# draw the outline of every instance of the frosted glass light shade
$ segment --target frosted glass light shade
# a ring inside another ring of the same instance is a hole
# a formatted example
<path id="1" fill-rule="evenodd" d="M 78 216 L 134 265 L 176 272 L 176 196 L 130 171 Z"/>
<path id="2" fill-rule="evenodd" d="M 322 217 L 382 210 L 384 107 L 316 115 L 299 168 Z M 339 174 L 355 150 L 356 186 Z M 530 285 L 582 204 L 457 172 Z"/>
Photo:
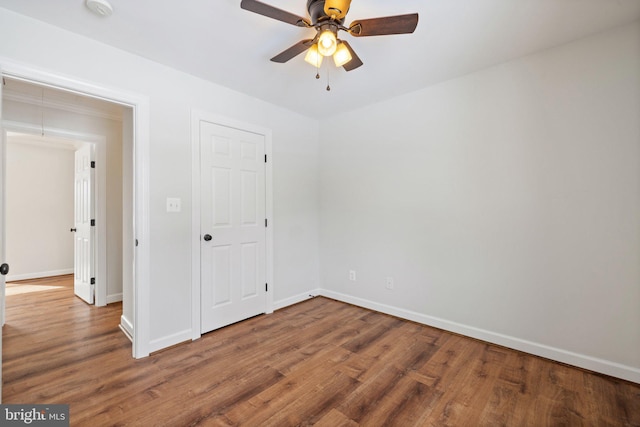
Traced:
<path id="1" fill-rule="evenodd" d="M 318 50 L 322 56 L 330 56 L 334 54 L 336 50 L 337 44 L 336 36 L 333 32 L 329 30 L 324 30 L 320 36 L 318 42 Z"/>
<path id="2" fill-rule="evenodd" d="M 349 50 L 344 43 L 340 43 L 337 47 L 335 52 L 333 55 L 334 62 L 336 67 L 340 67 L 346 64 L 352 60 L 352 56 Z"/>
<path id="3" fill-rule="evenodd" d="M 322 63 L 323 57 L 318 51 L 318 45 L 314 43 L 308 50 L 305 57 L 305 61 L 310 64 L 319 69 Z"/>

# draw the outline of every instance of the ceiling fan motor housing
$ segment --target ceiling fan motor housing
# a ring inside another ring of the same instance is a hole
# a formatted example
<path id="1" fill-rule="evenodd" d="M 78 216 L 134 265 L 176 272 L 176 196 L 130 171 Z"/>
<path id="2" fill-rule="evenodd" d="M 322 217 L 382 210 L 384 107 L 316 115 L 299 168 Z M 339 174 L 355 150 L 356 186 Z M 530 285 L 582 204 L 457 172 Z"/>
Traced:
<path id="1" fill-rule="evenodd" d="M 334 20 L 335 19 L 339 20 L 344 19 L 349 10 L 351 0 L 325 0 L 324 11 L 329 16 L 335 16 Z"/>
<path id="2" fill-rule="evenodd" d="M 333 16 L 335 21 L 342 24 L 347 13 L 348 12 L 351 0 L 307 0 L 307 9 L 311 18 L 312 25 L 316 25 L 319 21 L 328 20 Z"/>

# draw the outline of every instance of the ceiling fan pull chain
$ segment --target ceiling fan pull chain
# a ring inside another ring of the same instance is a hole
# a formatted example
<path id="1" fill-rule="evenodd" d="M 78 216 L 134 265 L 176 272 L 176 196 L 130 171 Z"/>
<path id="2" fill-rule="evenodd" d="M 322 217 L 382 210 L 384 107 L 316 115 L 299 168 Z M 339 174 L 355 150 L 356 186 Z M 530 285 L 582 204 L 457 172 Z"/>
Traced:
<path id="1" fill-rule="evenodd" d="M 326 90 L 329 91 L 331 90 L 330 85 L 330 71 L 328 65 L 327 67 L 327 85 Z"/>
<path id="2" fill-rule="evenodd" d="M 316 79 L 320 79 L 320 77 L 319 70 L 321 65 L 321 61 L 319 60 L 318 60 L 316 62 L 316 70 L 317 72 L 315 77 Z"/>

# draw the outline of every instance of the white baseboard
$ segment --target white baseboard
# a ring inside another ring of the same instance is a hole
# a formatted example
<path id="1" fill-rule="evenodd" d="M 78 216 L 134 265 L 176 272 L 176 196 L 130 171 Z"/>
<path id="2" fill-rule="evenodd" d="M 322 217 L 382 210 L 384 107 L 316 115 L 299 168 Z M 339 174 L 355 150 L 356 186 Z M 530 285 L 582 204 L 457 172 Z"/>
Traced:
<path id="1" fill-rule="evenodd" d="M 132 322 L 131 322 L 123 315 L 121 315 L 121 321 L 119 326 L 120 328 L 125 334 L 129 339 L 129 340 L 133 342 L 133 332 L 134 330 Z"/>
<path id="2" fill-rule="evenodd" d="M 116 303 L 114 302 L 119 302 L 123 301 L 123 295 L 122 293 L 118 293 L 116 294 L 112 294 L 107 296 L 107 304 Z"/>
<path id="3" fill-rule="evenodd" d="M 459 334 L 549 359 L 636 383 L 640 383 L 640 369 L 610 361 L 572 352 L 565 350 L 470 326 L 431 316 L 375 302 L 328 290 L 319 290 L 318 294 L 333 299 L 380 312 Z"/>
<path id="4" fill-rule="evenodd" d="M 273 303 L 273 307 L 274 311 L 283 308 L 306 300 L 310 298 L 321 294 L 321 289 L 315 289 L 304 293 L 293 296 L 282 300 L 276 301 Z"/>
<path id="5" fill-rule="evenodd" d="M 16 274 L 10 274 L 6 276 L 6 282 L 18 281 L 23 280 L 27 280 L 64 275 L 73 274 L 75 269 L 71 268 L 69 269 L 64 269 L 48 271 L 36 272 L 32 273 Z"/>
<path id="6" fill-rule="evenodd" d="M 149 343 L 149 352 L 152 353 L 186 341 L 192 341 L 194 338 L 191 330 L 185 330 L 159 339 L 153 340 Z M 274 302 L 274 311 L 303 301 L 312 297 L 319 295 L 320 291 L 321 290 L 317 289 L 312 291 L 307 292 L 282 300 Z M 121 317 L 121 328 L 124 329 L 122 321 L 125 317 Z"/>
<path id="7" fill-rule="evenodd" d="M 192 333 L 191 329 L 188 329 L 168 336 L 153 340 L 149 341 L 149 354 L 172 346 L 186 341 L 192 341 Z"/>

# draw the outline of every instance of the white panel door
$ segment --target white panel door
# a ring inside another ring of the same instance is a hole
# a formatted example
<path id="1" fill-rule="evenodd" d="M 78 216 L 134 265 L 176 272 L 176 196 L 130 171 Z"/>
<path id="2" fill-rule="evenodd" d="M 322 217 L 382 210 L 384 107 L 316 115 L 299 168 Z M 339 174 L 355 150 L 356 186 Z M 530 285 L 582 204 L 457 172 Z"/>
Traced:
<path id="1" fill-rule="evenodd" d="M 201 332 L 204 333 L 266 312 L 266 240 L 265 207 L 265 139 L 263 135 L 201 121 L 200 126 L 201 179 Z"/>
<path id="2" fill-rule="evenodd" d="M 74 293 L 89 304 L 94 304 L 94 286 L 92 282 L 94 277 L 94 227 L 90 224 L 94 218 L 94 168 L 90 165 L 94 158 L 93 144 L 85 144 L 75 152 L 75 176 L 74 205 L 75 221 L 74 228 L 75 232 L 74 247 Z"/>

